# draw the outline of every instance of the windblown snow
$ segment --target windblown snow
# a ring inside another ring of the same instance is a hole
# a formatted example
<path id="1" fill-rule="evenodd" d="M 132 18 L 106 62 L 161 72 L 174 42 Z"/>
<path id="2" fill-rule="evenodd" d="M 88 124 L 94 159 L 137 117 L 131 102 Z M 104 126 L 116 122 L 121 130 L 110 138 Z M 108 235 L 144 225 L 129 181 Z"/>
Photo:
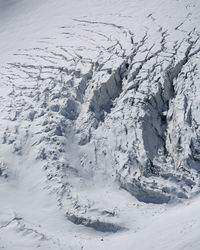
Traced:
<path id="1" fill-rule="evenodd" d="M 133 0 L 73 0 L 0 0 L 0 172 L 0 249 L 15 250 L 41 249 L 68 250 L 92 250 L 96 249 L 115 250 L 119 249 L 132 250 L 198 250 L 200 245 L 200 197 L 200 74 L 200 2 L 196 0 Z"/>

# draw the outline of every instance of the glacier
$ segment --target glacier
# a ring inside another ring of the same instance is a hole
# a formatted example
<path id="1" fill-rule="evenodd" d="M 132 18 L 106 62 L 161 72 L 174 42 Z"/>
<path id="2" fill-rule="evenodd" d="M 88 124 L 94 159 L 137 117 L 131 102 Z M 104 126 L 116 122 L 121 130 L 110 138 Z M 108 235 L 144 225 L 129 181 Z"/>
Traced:
<path id="1" fill-rule="evenodd" d="M 200 153 L 200 122 L 198 115 L 200 102 L 199 71 L 200 64 L 199 17 L 200 3 L 196 0 L 136 0 L 68 1 L 38 0 L 32 1 L 0 0 L 0 134 L 0 248 L 13 250 L 18 249 L 140 249 L 199 249 L 199 229 Z"/>

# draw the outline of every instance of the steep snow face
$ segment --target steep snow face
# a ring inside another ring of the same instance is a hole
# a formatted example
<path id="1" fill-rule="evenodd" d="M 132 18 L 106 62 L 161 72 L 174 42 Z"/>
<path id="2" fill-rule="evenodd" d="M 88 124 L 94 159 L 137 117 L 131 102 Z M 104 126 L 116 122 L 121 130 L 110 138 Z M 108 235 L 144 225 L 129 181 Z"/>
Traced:
<path id="1" fill-rule="evenodd" d="M 9 207 L 12 211 L 2 219 L 0 229 L 11 231 L 19 230 L 36 238 L 36 245 L 43 240 L 42 247 L 52 247 L 54 243 L 58 249 L 66 245 L 62 233 L 54 240 L 51 235 L 55 235 L 54 222 L 42 220 L 42 230 L 39 225 L 39 219 L 29 213 L 29 209 L 34 208 L 41 218 L 48 205 L 46 218 L 53 216 L 57 219 L 56 228 L 61 227 L 64 231 L 65 225 L 61 218 L 63 214 L 68 222 L 69 241 L 72 243 L 74 235 L 70 233 L 71 229 L 79 230 L 69 222 L 95 229 L 99 238 L 99 233 L 113 233 L 136 229 L 129 221 L 128 216 L 135 220 L 137 227 L 144 227 L 146 222 L 138 220 L 146 209 L 150 209 L 145 221 L 152 222 L 151 214 L 167 208 L 163 204 L 188 199 L 199 193 L 200 137 L 198 113 L 199 105 L 199 58 L 200 46 L 199 37 L 200 5 L 198 1 L 157 1 L 80 1 L 22 1 L 0 1 L 1 14 L 0 43 L 1 62 L 0 75 L 0 144 L 0 184 L 3 190 L 0 196 L 3 200 L 2 213 Z M 133 205 L 126 206 L 132 202 L 141 208 L 140 212 Z M 30 248 L 31 242 L 27 241 L 26 247 Z M 15 196 L 21 196 L 18 202 Z M 156 207 L 148 203 L 157 203 Z M 85 229 L 85 235 L 91 233 Z M 148 249 L 142 246 L 137 249 Z M 10 198 L 4 199 L 5 194 Z M 79 246 L 74 249 L 83 249 Z"/>

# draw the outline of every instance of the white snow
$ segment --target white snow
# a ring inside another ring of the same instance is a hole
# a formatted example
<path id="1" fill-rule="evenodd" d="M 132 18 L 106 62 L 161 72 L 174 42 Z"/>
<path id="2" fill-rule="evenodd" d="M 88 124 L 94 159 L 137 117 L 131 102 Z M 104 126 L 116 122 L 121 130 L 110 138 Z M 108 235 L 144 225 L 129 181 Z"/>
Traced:
<path id="1" fill-rule="evenodd" d="M 73 0 L 0 0 L 0 249 L 15 250 L 40 249 L 91 250 L 95 249 L 116 250 L 120 249 L 131 250 L 198 250 L 200 245 L 199 157 L 198 141 L 199 133 L 198 125 L 199 93 L 199 42 L 200 2 L 196 0 L 133 0 Z M 150 175 L 148 168 L 149 158 L 153 165 L 162 169 L 159 175 Z M 170 79 L 166 80 L 167 73 L 172 78 L 175 95 L 171 92 Z M 151 108 L 145 109 L 145 103 L 152 103 Z"/>

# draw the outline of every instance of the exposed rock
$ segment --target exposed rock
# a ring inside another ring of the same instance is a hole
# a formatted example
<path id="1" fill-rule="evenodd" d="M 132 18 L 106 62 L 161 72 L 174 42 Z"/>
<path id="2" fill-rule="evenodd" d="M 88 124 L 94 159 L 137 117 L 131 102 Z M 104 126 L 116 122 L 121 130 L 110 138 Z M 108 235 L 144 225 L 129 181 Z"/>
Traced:
<path id="1" fill-rule="evenodd" d="M 114 233 L 118 231 L 125 230 L 125 229 L 118 225 L 107 222 L 101 221 L 97 219 L 94 220 L 90 218 L 85 218 L 84 216 L 82 217 L 74 214 L 66 213 L 66 215 L 67 219 L 75 224 L 93 228 L 94 229 L 101 232 L 110 232 Z"/>

